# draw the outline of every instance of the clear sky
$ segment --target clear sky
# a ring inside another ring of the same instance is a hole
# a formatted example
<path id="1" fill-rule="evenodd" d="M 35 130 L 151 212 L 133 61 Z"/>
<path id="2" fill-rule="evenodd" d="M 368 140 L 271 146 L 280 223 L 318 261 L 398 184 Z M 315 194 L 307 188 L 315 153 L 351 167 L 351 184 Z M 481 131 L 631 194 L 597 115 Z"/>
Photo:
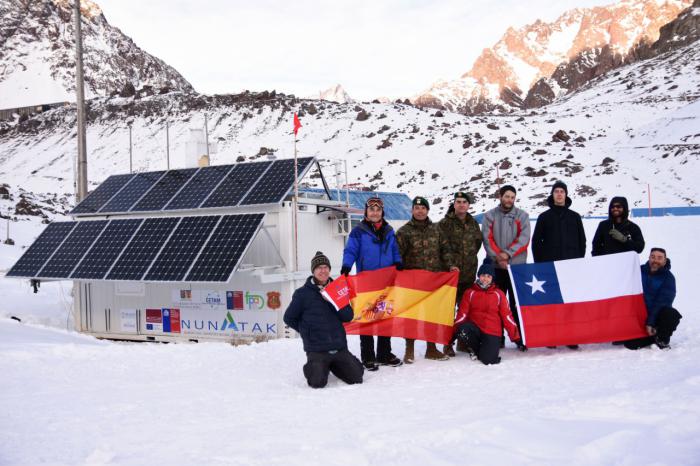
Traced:
<path id="1" fill-rule="evenodd" d="M 139 46 L 176 68 L 201 93 L 232 93 L 244 90 L 276 90 L 301 96 L 310 96 L 337 83 L 341 84 L 353 98 L 365 100 L 381 97 L 410 97 L 427 88 L 438 79 L 453 79 L 468 71 L 482 49 L 493 45 L 509 26 L 520 27 L 540 19 L 551 22 L 568 9 L 609 4 L 614 0 L 373 0 L 294 1 L 262 0 L 95 0 L 101 7 L 108 21 L 133 39 Z"/>

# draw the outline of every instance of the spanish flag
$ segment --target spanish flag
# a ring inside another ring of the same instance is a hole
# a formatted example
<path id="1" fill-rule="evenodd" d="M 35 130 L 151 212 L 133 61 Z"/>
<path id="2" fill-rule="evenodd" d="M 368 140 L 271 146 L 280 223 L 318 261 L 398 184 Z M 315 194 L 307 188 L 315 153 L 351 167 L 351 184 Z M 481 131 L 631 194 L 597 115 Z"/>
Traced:
<path id="1" fill-rule="evenodd" d="M 453 333 L 454 315 L 458 272 L 431 272 L 423 270 L 411 270 L 397 271 L 394 266 L 372 271 L 362 272 L 347 279 L 351 304 L 354 311 L 354 319 L 345 325 L 347 334 L 402 337 L 446 344 L 451 340 Z"/>

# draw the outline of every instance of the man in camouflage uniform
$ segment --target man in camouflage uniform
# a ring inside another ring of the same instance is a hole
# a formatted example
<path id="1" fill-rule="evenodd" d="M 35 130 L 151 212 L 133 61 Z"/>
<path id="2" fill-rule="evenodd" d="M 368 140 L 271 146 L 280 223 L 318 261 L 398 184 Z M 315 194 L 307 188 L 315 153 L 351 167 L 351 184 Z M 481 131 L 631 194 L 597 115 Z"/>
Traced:
<path id="1" fill-rule="evenodd" d="M 478 222 L 467 212 L 474 200 L 472 194 L 457 191 L 454 196 L 453 204 L 444 218 L 437 224 L 442 234 L 448 240 L 455 266 L 459 267 L 460 273 L 455 303 L 459 306 L 463 293 L 474 284 L 478 263 L 477 254 L 482 244 L 482 234 Z M 453 358 L 455 354 L 451 345 L 445 345 L 443 352 Z M 458 349 L 462 349 L 460 343 L 458 341 Z"/>
<path id="2" fill-rule="evenodd" d="M 434 272 L 453 271 L 459 271 L 453 262 L 449 244 L 438 228 L 428 217 L 429 207 L 428 201 L 422 197 L 417 197 L 413 199 L 412 219 L 400 228 L 397 232 L 397 240 L 404 269 L 420 269 Z M 436 360 L 445 360 L 450 359 L 439 351 L 434 342 L 427 342 L 425 358 Z M 404 362 L 409 364 L 414 362 L 414 339 L 406 339 L 406 352 L 404 358 Z"/>

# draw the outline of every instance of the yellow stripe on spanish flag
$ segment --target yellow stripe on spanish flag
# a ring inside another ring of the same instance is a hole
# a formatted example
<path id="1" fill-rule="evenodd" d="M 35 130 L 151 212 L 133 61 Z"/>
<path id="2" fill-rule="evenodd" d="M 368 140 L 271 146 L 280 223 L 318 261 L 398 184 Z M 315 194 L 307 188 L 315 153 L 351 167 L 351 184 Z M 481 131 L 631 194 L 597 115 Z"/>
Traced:
<path id="1" fill-rule="evenodd" d="M 373 271 L 363 272 L 348 279 L 351 295 L 351 302 L 354 312 L 354 320 L 346 325 L 346 331 L 350 334 L 391 336 L 417 339 L 447 344 L 452 336 L 458 272 L 430 272 L 422 270 L 412 270 L 398 271 L 393 267 Z"/>

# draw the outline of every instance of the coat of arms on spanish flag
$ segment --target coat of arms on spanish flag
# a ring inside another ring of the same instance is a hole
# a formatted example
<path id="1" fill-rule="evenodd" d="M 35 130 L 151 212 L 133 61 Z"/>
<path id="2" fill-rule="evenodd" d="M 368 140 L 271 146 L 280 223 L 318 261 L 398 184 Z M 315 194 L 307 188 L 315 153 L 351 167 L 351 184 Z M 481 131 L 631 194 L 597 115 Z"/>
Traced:
<path id="1" fill-rule="evenodd" d="M 341 276 L 324 289 L 325 295 L 338 297 L 339 305 L 341 297 L 349 296 L 349 300 L 354 312 L 354 319 L 345 325 L 347 334 L 387 336 L 409 338 L 445 344 L 449 343 L 453 333 L 454 313 L 458 272 L 431 272 L 423 270 L 411 270 L 397 271 L 393 266 L 372 271 L 366 271 L 346 279 Z"/>

